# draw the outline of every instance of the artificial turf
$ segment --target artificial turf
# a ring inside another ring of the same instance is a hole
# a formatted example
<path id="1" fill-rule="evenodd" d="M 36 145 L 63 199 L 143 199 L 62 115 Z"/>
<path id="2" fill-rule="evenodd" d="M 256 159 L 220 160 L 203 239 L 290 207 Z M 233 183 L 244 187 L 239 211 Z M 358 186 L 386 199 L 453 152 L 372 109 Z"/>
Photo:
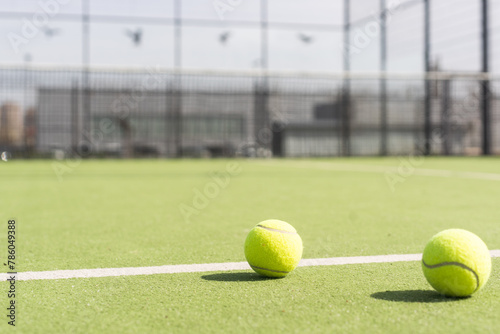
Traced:
<path id="1" fill-rule="evenodd" d="M 250 271 L 219 272 L 164 275 L 20 282 L 20 295 L 19 330 L 28 333 L 97 333 L 108 332 L 131 333 L 276 333 L 280 332 L 303 333 L 399 333 L 403 332 L 422 333 L 456 332 L 471 333 L 494 333 L 498 330 L 500 305 L 500 259 L 494 259 L 492 276 L 485 289 L 466 299 L 446 298 L 431 290 L 423 277 L 419 262 L 353 265 L 324 267 L 300 267 L 285 279 L 265 279 Z"/>
<path id="2" fill-rule="evenodd" d="M 404 180 L 391 189 L 384 173 L 329 170 L 324 165 L 333 164 L 398 167 L 402 159 L 371 159 L 272 160 L 206 160 L 82 161 L 57 177 L 53 161 L 11 161 L 0 164 L 0 222 L 14 217 L 18 223 L 18 271 L 147 266 L 177 264 L 244 261 L 243 244 L 246 234 L 257 222 L 270 218 L 282 219 L 294 225 L 303 239 L 305 258 L 392 254 L 421 253 L 428 239 L 438 231 L 453 227 L 467 229 L 479 235 L 491 249 L 500 249 L 500 181 L 406 174 Z M 201 273 L 19 282 L 19 307 L 17 331 L 26 333 L 65 332 L 267 332 L 287 331 L 292 332 L 434 332 L 438 331 L 495 332 L 500 326 L 500 261 L 494 259 L 492 277 L 485 288 L 471 298 L 458 300 L 443 298 L 433 292 L 423 277 L 419 262 L 298 268 L 290 277 L 279 280 L 263 280 L 248 272 Z M 500 174 L 500 158 L 423 158 L 417 168 Z M 214 182 L 213 173 L 238 168 L 215 193 L 213 186 L 211 196 L 196 208 L 192 202 Z M 0 249 L 7 249 L 6 232 L 0 238 Z M 0 333 L 8 327 L 5 320 L 0 326 Z M 185 207 L 194 208 L 188 218 Z M 6 293 L 0 301 L 7 302 Z"/>

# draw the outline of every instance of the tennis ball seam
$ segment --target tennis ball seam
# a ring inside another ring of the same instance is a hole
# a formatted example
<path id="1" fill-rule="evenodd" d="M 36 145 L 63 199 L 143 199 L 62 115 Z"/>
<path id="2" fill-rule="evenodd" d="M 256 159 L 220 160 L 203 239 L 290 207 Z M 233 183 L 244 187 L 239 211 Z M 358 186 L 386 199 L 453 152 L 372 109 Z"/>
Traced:
<path id="1" fill-rule="evenodd" d="M 259 225 L 257 225 L 257 227 L 273 232 L 275 232 L 287 234 L 298 234 L 295 232 L 293 232 L 282 230 L 271 228 Z"/>
<path id="2" fill-rule="evenodd" d="M 480 285 L 479 278 L 478 274 L 471 268 L 461 263 L 457 262 L 444 262 L 433 265 L 430 265 L 426 264 L 424 260 L 422 260 L 423 265 L 427 268 L 429 269 L 433 269 L 442 267 L 447 266 L 457 266 L 469 271 L 473 273 L 475 277 L 476 281 L 476 287 L 474 291 L 474 292 L 477 291 Z"/>
<path id="3" fill-rule="evenodd" d="M 273 270 L 261 267 L 253 266 L 255 265 L 250 264 L 250 266 L 254 269 L 264 270 L 277 273 L 283 273 L 287 274 L 291 272 L 288 271 L 283 271 Z"/>

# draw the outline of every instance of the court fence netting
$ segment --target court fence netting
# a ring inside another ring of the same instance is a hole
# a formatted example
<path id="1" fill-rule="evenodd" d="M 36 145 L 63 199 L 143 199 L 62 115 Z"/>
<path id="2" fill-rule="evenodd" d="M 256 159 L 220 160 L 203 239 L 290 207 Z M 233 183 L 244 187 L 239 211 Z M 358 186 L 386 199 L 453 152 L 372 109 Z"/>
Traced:
<path id="1" fill-rule="evenodd" d="M 0 67 L 0 152 L 11 157 L 30 158 L 89 158 L 110 157 L 114 158 L 241 157 L 320 157 L 406 155 L 412 154 L 463 155 L 500 154 L 500 77 L 479 73 L 434 72 L 426 73 L 340 73 L 336 74 L 284 72 L 183 70 L 179 71 L 154 68 L 135 70 L 32 67 Z"/>

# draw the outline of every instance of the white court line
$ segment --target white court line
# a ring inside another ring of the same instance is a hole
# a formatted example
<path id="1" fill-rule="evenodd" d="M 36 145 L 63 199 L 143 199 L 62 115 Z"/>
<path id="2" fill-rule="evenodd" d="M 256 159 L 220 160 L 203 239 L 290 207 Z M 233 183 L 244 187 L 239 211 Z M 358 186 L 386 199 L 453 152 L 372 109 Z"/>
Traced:
<path id="1" fill-rule="evenodd" d="M 21 272 L 17 274 L 16 279 L 20 281 L 33 280 L 49 280 L 58 279 L 81 278 L 108 277 L 163 274 L 190 273 L 220 271 L 247 270 L 251 269 L 247 262 L 229 262 L 227 263 L 193 264 L 181 265 L 171 265 L 147 267 L 111 268 L 89 269 L 48 271 L 34 272 Z M 326 266 L 356 264 L 385 263 L 416 261 L 421 259 L 422 254 L 403 254 L 399 255 L 387 255 L 327 258 L 309 259 L 303 259 L 298 265 L 302 267 L 313 266 Z M 490 252 L 492 257 L 500 257 L 500 250 L 493 250 Z M 0 281 L 5 281 L 10 278 L 10 274 L 2 273 Z"/>
<path id="2" fill-rule="evenodd" d="M 400 171 L 400 167 L 389 166 L 367 165 L 350 164 L 340 163 L 320 163 L 322 162 L 308 163 L 301 162 L 295 163 L 288 162 L 285 164 L 281 164 L 274 162 L 264 162 L 259 164 L 268 166 L 289 167 L 326 170 L 352 172 L 379 173 L 400 173 Z M 493 173 L 473 172 L 466 172 L 435 169 L 414 168 L 411 175 L 429 176 L 450 178 L 457 177 L 455 178 L 476 179 L 494 181 L 500 181 L 500 174 Z M 410 174 L 409 171 L 404 170 L 401 173 Z"/>

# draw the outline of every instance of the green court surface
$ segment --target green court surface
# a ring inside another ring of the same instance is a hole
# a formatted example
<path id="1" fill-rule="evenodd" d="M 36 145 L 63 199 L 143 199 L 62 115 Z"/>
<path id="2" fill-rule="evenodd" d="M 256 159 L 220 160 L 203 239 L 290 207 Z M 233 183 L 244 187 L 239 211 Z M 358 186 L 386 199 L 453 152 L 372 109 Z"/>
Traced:
<path id="1" fill-rule="evenodd" d="M 176 264 L 196 264 L 245 261 L 243 247 L 246 235 L 254 225 L 263 220 L 273 218 L 287 221 L 298 230 L 304 245 L 303 259 L 316 258 L 421 253 L 431 235 L 448 228 L 464 228 L 479 235 L 492 251 L 500 249 L 500 158 L 405 158 L 380 158 L 288 160 L 155 160 L 129 161 L 91 160 L 81 162 L 11 161 L 0 163 L 0 227 L 0 253 L 5 263 L 7 256 L 7 220 L 15 218 L 17 223 L 17 268 L 19 272 L 34 271 L 156 266 Z M 300 267 L 283 279 L 264 279 L 250 271 L 233 271 L 50 280 L 18 281 L 16 331 L 22 333 L 216 333 L 337 332 L 341 333 L 460 332 L 494 333 L 500 326 L 500 258 L 494 258 L 491 279 L 481 291 L 467 299 L 445 298 L 434 292 L 423 276 L 420 262 L 374 263 L 334 266 Z M 8 307 L 7 282 L 1 282 L 0 308 Z M 0 333 L 12 331 L 4 314 L 0 326 Z"/>

